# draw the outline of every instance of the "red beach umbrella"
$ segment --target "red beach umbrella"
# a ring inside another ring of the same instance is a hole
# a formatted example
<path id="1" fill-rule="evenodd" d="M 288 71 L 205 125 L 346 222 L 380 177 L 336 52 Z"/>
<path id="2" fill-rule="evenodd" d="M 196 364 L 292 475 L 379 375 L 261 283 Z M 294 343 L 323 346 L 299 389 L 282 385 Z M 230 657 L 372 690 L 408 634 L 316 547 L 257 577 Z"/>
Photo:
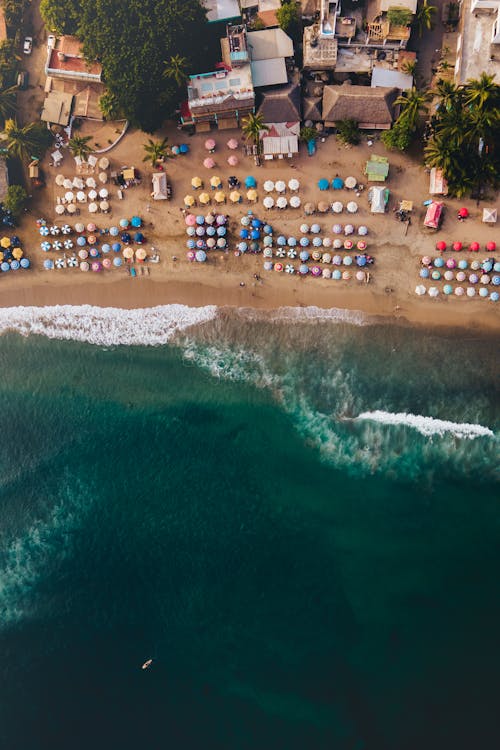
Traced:
<path id="1" fill-rule="evenodd" d="M 441 252 L 445 251 L 446 249 L 446 241 L 445 243 L 442 239 L 441 241 L 438 241 L 436 245 L 436 249 Z"/>
<path id="2" fill-rule="evenodd" d="M 480 250 L 480 244 L 477 242 L 472 242 L 469 247 L 470 251 L 477 252 Z"/>
<path id="3" fill-rule="evenodd" d="M 453 250 L 458 252 L 462 250 L 463 246 L 462 242 L 458 241 L 457 241 L 453 243 Z"/>
<path id="4" fill-rule="evenodd" d="M 493 241 L 489 241 L 486 246 L 486 249 L 489 251 L 495 251 L 496 249 L 496 243 Z"/>
<path id="5" fill-rule="evenodd" d="M 467 218 L 469 216 L 469 212 L 467 208 L 465 207 L 461 207 L 458 213 L 459 216 L 463 218 Z"/>

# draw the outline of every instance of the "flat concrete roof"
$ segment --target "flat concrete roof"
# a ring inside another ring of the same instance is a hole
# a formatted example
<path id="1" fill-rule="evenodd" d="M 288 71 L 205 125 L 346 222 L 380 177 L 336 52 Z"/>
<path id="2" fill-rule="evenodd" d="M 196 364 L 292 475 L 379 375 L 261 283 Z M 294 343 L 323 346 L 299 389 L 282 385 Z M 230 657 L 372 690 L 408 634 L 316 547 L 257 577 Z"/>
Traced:
<path id="1" fill-rule="evenodd" d="M 48 93 L 44 101 L 43 109 L 41 115 L 41 120 L 47 122 L 67 126 L 70 118 L 73 99 L 73 95 L 62 92 L 53 91 Z"/>
<path id="2" fill-rule="evenodd" d="M 288 78 L 284 57 L 279 58 L 251 61 L 252 78 L 254 87 L 268 86 L 287 83 Z"/>
<path id="3" fill-rule="evenodd" d="M 292 39 L 280 28 L 274 28 L 257 31 L 248 32 L 247 37 L 247 44 L 252 61 L 268 60 L 280 57 L 292 57 L 294 54 L 294 48 Z"/>
<path id="4" fill-rule="evenodd" d="M 238 0 L 204 0 L 203 4 L 207 10 L 207 21 L 212 22 L 221 21 L 239 17 L 240 15 L 240 10 Z"/>

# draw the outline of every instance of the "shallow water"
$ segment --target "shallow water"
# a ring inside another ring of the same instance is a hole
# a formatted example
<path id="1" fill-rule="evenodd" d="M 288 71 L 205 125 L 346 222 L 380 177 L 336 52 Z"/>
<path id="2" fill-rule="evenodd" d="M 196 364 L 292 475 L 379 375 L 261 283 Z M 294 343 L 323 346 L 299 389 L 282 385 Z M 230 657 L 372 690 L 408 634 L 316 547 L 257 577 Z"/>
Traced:
<path id="1" fill-rule="evenodd" d="M 0 445 L 1 488 L 0 601 L 0 744 L 7 748 L 258 748 L 464 748 L 489 746 L 494 739 L 499 626 L 498 423 L 495 349 L 490 340 L 433 334 L 301 313 L 298 317 L 207 309 L 193 321 L 188 309 L 147 314 L 81 312 L 78 325 L 46 311 L 35 329 L 53 336 L 7 334 L 0 338 L 2 441 Z M 132 345 L 142 339 L 162 346 L 115 346 L 121 339 Z M 154 665 L 144 673 L 139 666 L 152 656 Z M 76 337 L 103 345 L 54 339 Z"/>

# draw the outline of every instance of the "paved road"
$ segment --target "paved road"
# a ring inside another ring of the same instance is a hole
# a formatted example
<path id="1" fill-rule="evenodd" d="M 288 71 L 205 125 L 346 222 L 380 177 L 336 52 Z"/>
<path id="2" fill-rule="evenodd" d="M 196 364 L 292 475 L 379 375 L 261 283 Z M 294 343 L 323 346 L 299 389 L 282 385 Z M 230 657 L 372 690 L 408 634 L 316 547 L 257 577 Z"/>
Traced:
<path id="1" fill-rule="evenodd" d="M 31 25 L 33 40 L 33 50 L 31 55 L 22 55 L 21 68 L 29 73 L 29 86 L 27 90 L 18 92 L 17 103 L 18 108 L 17 119 L 23 125 L 39 119 L 42 108 L 44 97 L 45 74 L 44 70 L 47 52 L 46 42 L 47 34 L 39 12 L 39 0 L 34 1 L 31 10 Z"/>

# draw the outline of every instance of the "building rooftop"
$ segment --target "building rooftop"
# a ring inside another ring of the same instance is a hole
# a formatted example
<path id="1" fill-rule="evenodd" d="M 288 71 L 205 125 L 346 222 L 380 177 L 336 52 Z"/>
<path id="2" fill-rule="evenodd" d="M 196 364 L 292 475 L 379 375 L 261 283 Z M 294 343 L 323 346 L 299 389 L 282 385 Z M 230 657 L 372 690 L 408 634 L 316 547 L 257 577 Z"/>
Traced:
<path id="1" fill-rule="evenodd" d="M 285 60 L 282 56 L 278 58 L 259 60 L 254 60 L 250 63 L 252 72 L 252 78 L 254 87 L 263 87 L 287 83 L 288 77 Z"/>
<path id="2" fill-rule="evenodd" d="M 395 87 L 402 90 L 407 90 L 412 88 L 413 84 L 413 76 L 409 74 L 396 70 L 384 67 L 374 66 L 372 70 L 371 87 L 384 87 L 388 88 Z"/>
<path id="3" fill-rule="evenodd" d="M 337 59 L 337 41 L 333 36 L 327 37 L 319 35 L 319 26 L 316 24 L 304 28 L 303 39 L 303 67 L 308 69 L 315 70 L 330 69 L 335 66 Z"/>
<path id="4" fill-rule="evenodd" d="M 0 6 L 0 42 L 3 41 L 7 40 L 7 30 L 4 11 L 3 6 Z"/>
<path id="5" fill-rule="evenodd" d="M 68 36 L 62 36 L 57 41 L 55 48 L 49 51 L 46 69 L 46 73 L 60 71 L 58 72 L 69 74 L 74 73 L 77 75 L 86 74 L 100 79 L 102 72 L 102 67 L 100 63 L 96 62 L 89 63 L 83 58 L 82 44 L 76 37 Z"/>
<path id="6" fill-rule="evenodd" d="M 232 70 L 223 69 L 212 72 L 190 76 L 188 86 L 188 95 L 189 107 L 191 111 L 198 109 L 216 111 L 220 109 L 225 109 L 230 99 L 234 100 L 236 108 L 238 100 L 247 102 L 254 97 L 251 69 L 249 63 Z"/>
<path id="7" fill-rule="evenodd" d="M 346 119 L 353 119 L 361 125 L 367 126 L 390 127 L 394 118 L 393 104 L 399 93 L 398 89 L 394 88 L 359 86 L 347 84 L 339 86 L 324 86 L 322 112 L 324 121 L 336 122 Z"/>
<path id="8" fill-rule="evenodd" d="M 294 56 L 294 48 L 292 39 L 280 28 L 273 28 L 256 31 L 248 32 L 247 37 L 247 42 L 250 55 L 252 60 L 267 60 L 282 57 L 282 58 Z"/>
<path id="9" fill-rule="evenodd" d="M 500 2 L 497 2 L 497 13 L 481 11 L 474 8 L 474 0 L 464 0 L 462 7 L 462 20 L 457 42 L 457 60 L 455 70 L 455 76 L 458 83 L 462 83 L 471 78 L 478 78 L 483 71 L 495 77 L 496 82 L 500 83 L 500 43 L 493 44 L 492 40 L 495 27 L 500 40 Z"/>
<path id="10" fill-rule="evenodd" d="M 301 93 L 299 84 L 292 83 L 285 86 L 263 92 L 261 102 L 258 111 L 263 116 L 265 123 L 288 122 L 295 122 L 301 120 Z"/>
<path id="11" fill-rule="evenodd" d="M 417 0 L 379 0 L 380 6 L 380 12 L 387 12 L 391 8 L 395 8 L 393 7 L 408 9 L 414 14 L 416 13 L 417 5 Z"/>
<path id="12" fill-rule="evenodd" d="M 57 91 L 52 91 L 45 97 L 43 108 L 41 115 L 41 120 L 45 122 L 57 124 L 63 126 L 67 126 L 69 122 L 71 114 L 71 109 L 73 101 L 73 95 Z"/>
<path id="13" fill-rule="evenodd" d="M 209 22 L 214 22 L 228 20 L 240 17 L 240 10 L 238 0 L 203 0 L 203 3 L 207 11 L 206 15 Z"/>

